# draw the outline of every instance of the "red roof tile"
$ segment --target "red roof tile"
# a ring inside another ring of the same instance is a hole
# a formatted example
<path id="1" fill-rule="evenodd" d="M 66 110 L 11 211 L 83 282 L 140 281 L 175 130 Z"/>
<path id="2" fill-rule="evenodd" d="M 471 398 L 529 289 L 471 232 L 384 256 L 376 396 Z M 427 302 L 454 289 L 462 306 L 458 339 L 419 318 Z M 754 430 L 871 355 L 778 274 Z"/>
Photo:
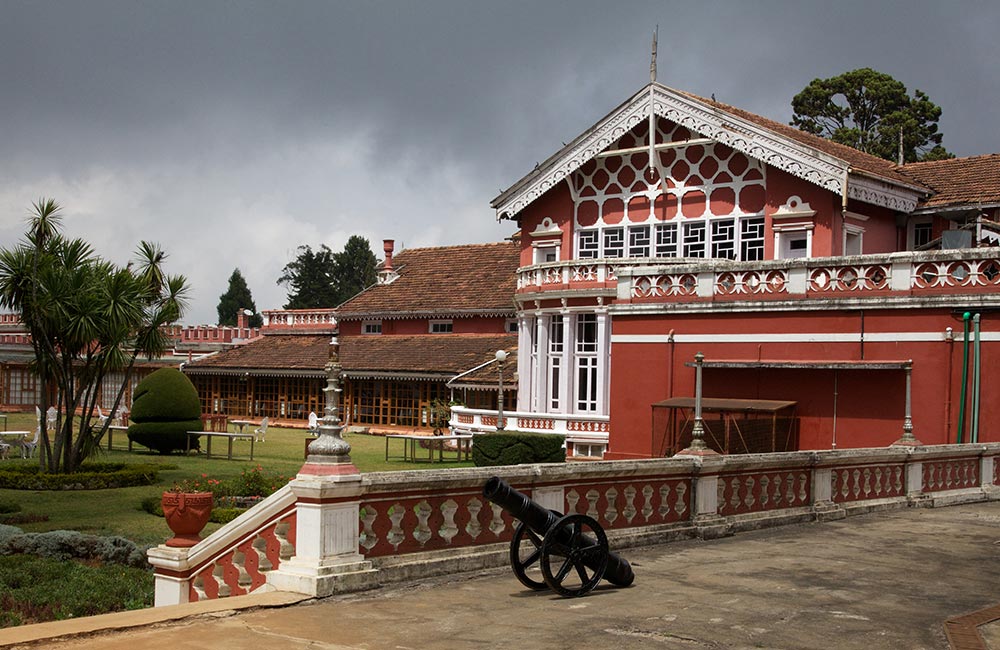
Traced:
<path id="1" fill-rule="evenodd" d="M 253 374 L 277 374 L 325 376 L 324 367 L 328 359 L 331 337 L 327 335 L 269 335 L 240 346 L 185 364 L 184 371 L 196 374 L 232 374 L 246 372 Z"/>
<path id="2" fill-rule="evenodd" d="M 920 182 L 902 172 L 902 168 L 893 162 L 800 130 L 793 126 L 781 123 L 723 103 L 704 98 L 689 92 L 676 90 L 674 91 L 710 105 L 812 148 L 849 163 L 853 169 L 909 186 L 920 186 Z"/>
<path id="3" fill-rule="evenodd" d="M 516 368 L 517 334 L 426 334 L 422 335 L 375 335 L 345 336 L 340 338 L 340 359 L 344 369 L 349 375 L 414 373 L 454 376 L 493 359 L 496 351 L 502 348 L 510 353 L 507 365 L 513 378 Z"/>
<path id="4" fill-rule="evenodd" d="M 936 208 L 954 206 L 1000 203 L 1000 154 L 989 154 L 980 156 L 907 164 L 901 168 L 904 173 L 934 190 L 934 194 L 922 203 L 921 207 Z"/>
<path id="5" fill-rule="evenodd" d="M 338 320 L 355 320 L 374 317 L 383 318 L 420 316 L 425 317 L 484 314 L 514 315 L 513 297 L 516 287 L 516 271 L 519 265 L 519 247 L 511 242 L 496 243 L 410 249 L 401 252 L 393 258 L 394 269 L 400 276 L 392 282 L 371 287 L 340 306 L 337 311 Z"/>

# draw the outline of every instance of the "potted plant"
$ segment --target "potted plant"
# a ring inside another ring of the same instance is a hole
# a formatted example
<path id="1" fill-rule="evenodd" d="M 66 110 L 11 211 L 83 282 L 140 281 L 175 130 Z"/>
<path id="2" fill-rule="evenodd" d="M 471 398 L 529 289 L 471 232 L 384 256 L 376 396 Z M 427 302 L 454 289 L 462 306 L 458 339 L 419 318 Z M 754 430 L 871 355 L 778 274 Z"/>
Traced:
<path id="1" fill-rule="evenodd" d="M 211 479 L 188 479 L 175 483 L 173 487 L 163 493 L 161 503 L 165 519 L 174 536 L 165 542 L 167 546 L 178 547 L 192 547 L 201 540 L 199 534 L 209 520 L 213 506 L 214 496 L 211 490 Z"/>

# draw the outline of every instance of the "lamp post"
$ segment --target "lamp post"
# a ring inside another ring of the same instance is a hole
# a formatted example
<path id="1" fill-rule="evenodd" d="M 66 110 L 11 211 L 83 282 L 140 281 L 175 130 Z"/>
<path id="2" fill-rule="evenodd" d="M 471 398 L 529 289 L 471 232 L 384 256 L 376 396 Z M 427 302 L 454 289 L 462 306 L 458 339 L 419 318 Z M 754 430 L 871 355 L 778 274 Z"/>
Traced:
<path id="1" fill-rule="evenodd" d="M 503 374 L 504 364 L 508 355 L 506 351 L 502 350 L 496 350 L 495 357 L 497 362 L 499 379 L 498 392 L 498 407 L 497 430 L 500 431 L 504 430 L 505 422 L 504 423 L 503 405 L 504 399 L 503 390 Z"/>

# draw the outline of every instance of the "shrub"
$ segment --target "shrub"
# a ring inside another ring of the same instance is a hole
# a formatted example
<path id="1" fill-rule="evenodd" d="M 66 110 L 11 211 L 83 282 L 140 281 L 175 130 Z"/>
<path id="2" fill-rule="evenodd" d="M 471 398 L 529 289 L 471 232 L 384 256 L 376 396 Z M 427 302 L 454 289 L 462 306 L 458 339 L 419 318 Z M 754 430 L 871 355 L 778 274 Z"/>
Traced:
<path id="1" fill-rule="evenodd" d="M 20 512 L 22 508 L 19 503 L 9 500 L 0 500 L 0 514 L 10 514 Z"/>
<path id="2" fill-rule="evenodd" d="M 210 521 L 215 523 L 224 524 L 229 523 L 245 512 L 247 510 L 240 508 L 215 508 L 211 511 Z"/>
<path id="3" fill-rule="evenodd" d="M 11 465 L 0 470 L 0 489 L 41 490 L 54 490 L 77 489 L 82 490 L 142 486 L 154 484 L 158 478 L 159 467 L 153 465 L 116 463 L 88 463 L 80 466 L 80 470 L 71 474 L 50 474 L 41 472 L 37 465 Z"/>
<path id="4" fill-rule="evenodd" d="M 0 540 L 0 556 L 4 555 L 23 554 L 59 560 L 82 559 L 142 568 L 148 567 L 145 552 L 129 540 L 118 536 L 104 537 L 80 533 L 76 531 L 57 530 L 43 533 L 25 533 L 12 535 Z"/>
<path id="5" fill-rule="evenodd" d="M 146 608 L 152 606 L 154 588 L 152 571 L 116 565 L 90 566 L 81 563 L 26 556 L 0 557 L 0 627 L 86 616 L 121 610 Z"/>
<path id="6" fill-rule="evenodd" d="M 239 476 L 235 477 L 224 483 L 224 489 L 222 493 L 227 496 L 244 497 L 258 496 L 263 497 L 269 496 L 289 482 L 290 478 L 276 472 L 265 470 L 259 465 L 251 469 L 244 469 Z"/>
<path id="7" fill-rule="evenodd" d="M 129 439 L 150 449 L 166 454 L 176 450 L 186 449 L 188 442 L 186 432 L 201 430 L 200 405 L 196 389 L 188 378 L 178 370 L 171 368 L 162 368 L 152 373 L 137 384 L 134 394 L 130 418 L 133 422 L 128 431 Z M 196 437 L 190 444 L 197 448 L 198 442 Z"/>
<path id="8" fill-rule="evenodd" d="M 0 545 L 7 539 L 14 536 L 23 534 L 23 530 L 15 526 L 9 525 L 0 524 Z"/>
<path id="9" fill-rule="evenodd" d="M 563 446 L 563 437 L 558 435 L 533 433 L 516 431 L 500 431 L 476 436 L 473 441 L 472 455 L 475 466 L 513 465 L 527 463 L 565 462 L 565 450 Z"/>

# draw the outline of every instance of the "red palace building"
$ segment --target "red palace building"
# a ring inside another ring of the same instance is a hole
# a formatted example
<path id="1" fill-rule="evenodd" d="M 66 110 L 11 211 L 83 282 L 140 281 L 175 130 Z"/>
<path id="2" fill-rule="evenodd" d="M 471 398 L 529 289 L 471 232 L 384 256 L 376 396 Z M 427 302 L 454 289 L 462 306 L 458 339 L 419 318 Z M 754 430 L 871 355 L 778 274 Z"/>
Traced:
<path id="1" fill-rule="evenodd" d="M 990 397 L 1000 361 L 1000 224 L 1000 154 L 900 166 L 739 109 L 652 82 L 493 200 L 498 219 L 515 221 L 520 230 L 520 260 L 515 297 L 519 332 L 517 410 L 507 414 L 509 427 L 566 434 L 569 455 L 621 459 L 671 455 L 690 441 L 696 378 L 695 355 L 701 353 L 707 444 L 722 452 L 883 446 L 911 436 L 924 444 L 1000 440 L 1000 403 Z M 459 430 L 487 430 L 490 411 L 456 407 L 451 422 Z"/>

